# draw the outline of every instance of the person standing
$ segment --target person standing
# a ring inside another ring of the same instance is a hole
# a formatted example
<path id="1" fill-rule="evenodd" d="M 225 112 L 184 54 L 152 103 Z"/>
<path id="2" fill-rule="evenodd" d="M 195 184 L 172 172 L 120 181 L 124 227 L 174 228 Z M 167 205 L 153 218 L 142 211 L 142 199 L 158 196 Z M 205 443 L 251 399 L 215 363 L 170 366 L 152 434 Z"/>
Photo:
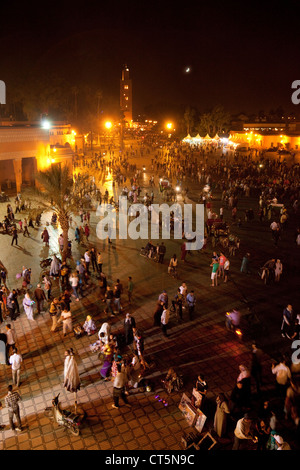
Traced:
<path id="1" fill-rule="evenodd" d="M 64 244 L 64 239 L 63 234 L 60 234 L 59 238 L 58 239 L 59 248 L 61 252 L 63 252 Z"/>
<path id="2" fill-rule="evenodd" d="M 101 275 L 102 271 L 102 266 L 103 262 L 101 253 L 99 252 L 98 251 L 97 258 L 97 263 L 98 271 Z"/>
<path id="3" fill-rule="evenodd" d="M 72 288 L 73 294 L 71 294 L 75 296 L 76 301 L 79 301 L 78 291 L 79 283 L 79 278 L 77 275 L 77 273 L 71 273 L 69 280 L 70 284 Z"/>
<path id="4" fill-rule="evenodd" d="M 13 348 L 13 354 L 10 356 L 9 361 L 12 367 L 12 379 L 13 385 L 16 385 L 19 389 L 20 383 L 20 373 L 22 360 L 22 356 L 18 353 L 17 348 Z"/>
<path id="5" fill-rule="evenodd" d="M 219 262 L 215 259 L 213 259 L 213 261 L 211 265 L 210 266 L 212 267 L 211 278 L 211 282 L 212 282 L 211 286 L 213 286 L 213 287 L 218 285 L 217 277 L 219 268 Z"/>
<path id="6" fill-rule="evenodd" d="M 9 360 L 9 356 L 10 348 L 14 349 L 16 341 L 16 336 L 15 331 L 11 329 L 11 325 L 7 323 L 6 328 L 6 338 L 7 336 L 6 345 L 6 364 L 9 365 L 10 365 Z"/>
<path id="7" fill-rule="evenodd" d="M 12 385 L 8 385 L 8 393 L 5 398 L 5 402 L 6 406 L 8 409 L 10 428 L 19 432 L 23 431 L 22 430 L 20 415 L 19 403 L 17 402 L 21 401 L 21 397 L 17 391 L 13 391 Z M 16 419 L 17 425 L 15 428 L 14 419 L 13 421 L 14 416 Z"/>
<path id="8" fill-rule="evenodd" d="M 117 283 L 114 287 L 113 296 L 114 294 L 114 308 L 117 308 L 117 312 L 114 312 L 120 314 L 122 309 L 121 304 L 121 284 L 117 282 Z"/>
<path id="9" fill-rule="evenodd" d="M 164 305 L 163 301 L 158 300 L 157 304 L 156 305 L 156 309 L 154 313 L 153 320 L 153 327 L 156 326 L 160 326 L 161 322 L 161 316 L 164 309 Z"/>
<path id="10" fill-rule="evenodd" d="M 125 393 L 125 387 L 127 379 L 125 373 L 121 368 L 121 364 L 117 364 L 117 372 L 113 385 L 113 397 L 114 403 L 112 404 L 112 408 L 119 409 L 119 398 L 121 397 L 123 400 L 126 406 L 131 407 L 131 406 L 128 402 L 127 397 Z"/>
<path id="11" fill-rule="evenodd" d="M 257 394 L 261 393 L 260 392 L 260 389 L 262 385 L 262 361 L 263 351 L 257 347 L 255 343 L 252 343 L 251 347 L 252 349 L 252 354 L 250 370 L 251 375 L 254 379 L 256 384 Z"/>
<path id="12" fill-rule="evenodd" d="M 279 282 L 283 271 L 283 266 L 280 260 L 278 258 L 275 265 L 275 282 Z"/>
<path id="13" fill-rule="evenodd" d="M 221 437 L 225 434 L 226 434 L 227 422 L 227 417 L 230 413 L 229 405 L 224 394 L 223 393 L 219 393 L 216 399 L 216 403 L 217 405 L 214 417 L 214 429 L 218 436 Z"/>
<path id="14" fill-rule="evenodd" d="M 257 440 L 253 434 L 252 424 L 252 420 L 249 414 L 245 414 L 244 417 L 238 420 L 234 431 L 234 444 L 232 450 L 239 450 L 241 442 L 245 440 L 252 440 L 257 443 Z"/>
<path id="15" fill-rule="evenodd" d="M 181 292 L 180 287 L 179 287 L 172 303 L 177 310 L 180 320 L 182 320 L 183 314 L 183 305 L 184 297 L 182 293 Z"/>
<path id="16" fill-rule="evenodd" d="M 33 306 L 34 302 L 30 297 L 29 293 L 27 292 L 24 297 L 23 302 L 23 307 L 25 312 L 28 319 L 29 320 L 34 320 L 33 315 Z"/>
<path id="17" fill-rule="evenodd" d="M 84 254 L 84 259 L 86 268 L 86 272 L 89 276 L 90 274 L 89 268 L 91 259 L 90 257 L 90 253 L 88 249 L 87 249 Z"/>
<path id="18" fill-rule="evenodd" d="M 144 350 L 144 339 L 141 331 L 135 327 L 133 328 L 134 342 L 134 351 L 138 356 L 140 359 L 142 364 L 144 362 L 143 358 Z"/>
<path id="19" fill-rule="evenodd" d="M 288 304 L 286 308 L 284 309 L 283 314 L 283 318 L 281 328 L 281 333 L 283 337 L 291 338 L 290 337 L 291 331 L 293 323 L 293 309 L 292 305 Z"/>
<path id="20" fill-rule="evenodd" d="M 66 389 L 68 391 L 76 394 L 75 403 L 75 408 L 77 404 L 77 391 L 80 390 L 81 383 L 78 368 L 73 349 L 71 348 L 65 351 L 64 370 L 64 380 L 63 385 Z"/>
<path id="21" fill-rule="evenodd" d="M 88 225 L 89 224 L 85 224 L 84 230 L 87 242 L 88 242 L 90 233 L 90 229 Z"/>
<path id="22" fill-rule="evenodd" d="M 12 321 L 15 321 L 17 317 L 16 312 L 16 305 L 13 291 L 11 291 L 8 296 L 6 302 L 6 308 L 8 309 L 9 313 L 9 315 Z"/>
<path id="23" fill-rule="evenodd" d="M 50 239 L 49 233 L 46 227 L 45 227 L 42 233 L 41 238 L 45 244 L 45 246 L 49 247 L 49 237 Z"/>
<path id="24" fill-rule="evenodd" d="M 193 389 L 192 396 L 192 404 L 199 409 L 202 404 L 202 402 L 205 397 L 207 393 L 208 387 L 208 385 L 203 375 L 199 374 L 196 381 L 195 386 Z"/>
<path id="25" fill-rule="evenodd" d="M 219 258 L 219 265 L 218 276 L 224 278 L 224 267 L 226 259 L 226 256 L 221 251 Z"/>
<path id="26" fill-rule="evenodd" d="M 45 291 L 47 295 L 46 295 L 48 302 L 51 300 L 51 291 L 52 283 L 50 279 L 49 279 L 47 275 L 43 275 L 43 281 Z"/>
<path id="27" fill-rule="evenodd" d="M 130 305 L 131 303 L 132 297 L 134 286 L 133 281 L 132 283 L 132 278 L 130 275 L 128 278 L 127 292 L 128 296 L 128 301 Z"/>
<path id="28" fill-rule="evenodd" d="M 69 311 L 66 305 L 63 305 L 62 308 L 61 315 L 57 323 L 63 322 L 63 335 L 64 337 L 68 334 L 66 333 L 72 332 L 72 315 L 70 309 Z"/>
<path id="29" fill-rule="evenodd" d="M 57 298 L 53 298 L 55 299 L 51 302 L 49 310 L 50 318 L 51 316 L 52 322 L 51 331 L 54 332 L 56 331 L 57 323 L 58 306 L 59 302 Z"/>
<path id="30" fill-rule="evenodd" d="M 271 367 L 272 369 L 272 373 L 277 376 L 276 377 L 276 387 L 278 391 L 280 396 L 285 396 L 286 394 L 286 390 L 289 384 L 289 382 L 291 378 L 291 373 L 290 369 L 286 364 L 286 360 L 283 358 L 276 366 L 274 362 Z"/>
<path id="31" fill-rule="evenodd" d="M 188 294 L 188 290 L 187 286 L 185 282 L 182 282 L 181 287 L 180 285 L 179 290 L 183 297 L 183 302 L 187 301 L 186 300 L 187 294 Z"/>
<path id="32" fill-rule="evenodd" d="M 50 267 L 50 277 L 57 277 L 59 274 L 60 267 L 60 263 L 56 255 L 53 255 L 53 258 Z"/>
<path id="33" fill-rule="evenodd" d="M 104 296 L 105 297 L 103 301 L 104 302 L 106 303 L 106 308 L 105 310 L 107 314 L 110 312 L 110 316 L 114 316 L 114 313 L 112 307 L 113 295 L 113 291 L 110 286 L 107 286 L 107 289 Z"/>
<path id="34" fill-rule="evenodd" d="M 192 289 L 187 296 L 186 298 L 186 302 L 188 307 L 189 315 L 189 319 L 192 320 L 194 312 L 196 302 L 196 298 Z"/>
<path id="35" fill-rule="evenodd" d="M 28 225 L 26 217 L 24 220 L 23 226 L 24 228 L 23 234 L 24 238 L 27 233 L 28 237 L 30 237 L 30 235 L 28 229 Z"/>
<path id="36" fill-rule="evenodd" d="M 134 317 L 131 316 L 130 313 L 126 313 L 126 315 L 124 321 L 124 325 L 125 341 L 126 345 L 128 345 L 132 343 L 133 339 L 133 328 L 137 327 L 136 326 L 136 323 Z"/>
<path id="37" fill-rule="evenodd" d="M 18 233 L 16 227 L 14 226 L 12 234 L 12 239 L 11 246 L 13 246 L 14 241 L 15 243 L 15 245 L 18 246 Z"/>
<path id="38" fill-rule="evenodd" d="M 241 265 L 240 272 L 244 272 L 248 274 L 250 273 L 249 267 L 250 253 L 246 253 L 243 258 L 242 261 Z"/>
<path id="39" fill-rule="evenodd" d="M 43 289 L 41 288 L 41 284 L 37 284 L 37 287 L 34 292 L 34 296 L 36 300 L 37 308 L 37 313 L 39 314 L 45 311 L 43 309 L 44 307 L 44 302 L 46 299 L 45 293 Z"/>
<path id="40" fill-rule="evenodd" d="M 90 258 L 92 265 L 94 274 L 95 272 L 99 273 L 99 271 L 97 261 L 97 253 L 95 247 L 92 247 L 90 251 Z"/>
<path id="41" fill-rule="evenodd" d="M 167 337 L 168 337 L 167 331 L 167 327 L 169 320 L 170 313 L 165 303 L 164 308 L 161 317 L 161 328 L 164 336 Z"/>
<path id="42" fill-rule="evenodd" d="M 166 252 L 166 248 L 164 244 L 164 242 L 162 242 L 160 246 L 159 244 L 159 248 L 158 255 L 159 253 L 159 258 L 158 262 L 162 264 L 163 264 L 164 260 L 164 257 Z"/>
<path id="43" fill-rule="evenodd" d="M 187 253 L 186 247 L 186 243 L 184 242 L 181 246 L 181 260 L 184 264 L 185 260 Z"/>
<path id="44" fill-rule="evenodd" d="M 225 284 L 228 280 L 228 276 L 230 267 L 230 262 L 228 258 L 226 258 L 224 265 L 224 282 Z"/>

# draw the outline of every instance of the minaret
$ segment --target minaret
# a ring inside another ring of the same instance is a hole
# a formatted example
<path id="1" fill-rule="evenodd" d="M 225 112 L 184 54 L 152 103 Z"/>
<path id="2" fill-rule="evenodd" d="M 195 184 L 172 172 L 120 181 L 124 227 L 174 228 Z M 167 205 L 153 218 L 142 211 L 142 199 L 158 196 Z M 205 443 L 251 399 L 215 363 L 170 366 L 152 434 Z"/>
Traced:
<path id="1" fill-rule="evenodd" d="M 128 126 L 132 126 L 132 81 L 129 77 L 129 69 L 127 65 L 124 65 L 122 72 L 122 77 L 120 81 L 120 108 L 122 112 L 123 110 L 125 120 Z"/>

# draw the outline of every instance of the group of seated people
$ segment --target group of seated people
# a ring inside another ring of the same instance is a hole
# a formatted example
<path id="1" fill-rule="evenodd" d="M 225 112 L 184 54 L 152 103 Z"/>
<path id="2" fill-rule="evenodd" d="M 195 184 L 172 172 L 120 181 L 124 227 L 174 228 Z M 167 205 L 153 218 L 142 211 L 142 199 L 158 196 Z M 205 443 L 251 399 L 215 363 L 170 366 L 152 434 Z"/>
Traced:
<path id="1" fill-rule="evenodd" d="M 169 395 L 170 394 L 174 391 L 179 391 L 183 386 L 183 380 L 181 375 L 177 374 L 173 368 L 170 368 L 166 376 L 162 381 L 163 386 Z"/>
<path id="2" fill-rule="evenodd" d="M 145 247 L 141 249 L 141 254 L 149 258 L 154 258 L 158 253 L 158 251 L 159 245 L 156 246 L 151 243 L 149 240 Z"/>
<path id="3" fill-rule="evenodd" d="M 138 353 L 138 351 L 134 350 L 133 354 L 122 355 L 121 348 L 122 344 L 117 336 L 112 334 L 110 330 L 110 324 L 104 323 L 101 328 L 98 335 L 99 339 L 95 343 L 90 346 L 92 352 L 100 351 L 99 353 L 99 357 L 102 362 L 100 372 L 101 377 L 106 381 L 108 381 L 116 377 L 119 368 L 126 373 L 127 380 L 125 388 L 126 388 L 127 393 L 130 388 L 137 388 L 142 377 L 145 367 L 143 359 Z"/>

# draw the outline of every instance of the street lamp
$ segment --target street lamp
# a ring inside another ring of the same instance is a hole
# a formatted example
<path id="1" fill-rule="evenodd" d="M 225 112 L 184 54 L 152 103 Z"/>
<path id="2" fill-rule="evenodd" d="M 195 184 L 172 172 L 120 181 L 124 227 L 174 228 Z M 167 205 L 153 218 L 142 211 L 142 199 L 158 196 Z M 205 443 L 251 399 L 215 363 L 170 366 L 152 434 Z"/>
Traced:
<path id="1" fill-rule="evenodd" d="M 108 130 L 112 128 L 112 122 L 110 121 L 106 121 L 105 124 L 106 129 L 108 129 Z"/>
<path id="2" fill-rule="evenodd" d="M 173 123 L 172 122 L 168 122 L 166 125 L 166 127 L 168 130 L 172 130 L 173 127 Z"/>

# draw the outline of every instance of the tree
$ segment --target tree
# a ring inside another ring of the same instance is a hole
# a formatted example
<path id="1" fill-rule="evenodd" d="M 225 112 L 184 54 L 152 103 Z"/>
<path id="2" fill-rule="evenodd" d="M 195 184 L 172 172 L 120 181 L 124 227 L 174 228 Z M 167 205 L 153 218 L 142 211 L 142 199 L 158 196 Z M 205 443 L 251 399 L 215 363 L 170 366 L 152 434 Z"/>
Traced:
<path id="1" fill-rule="evenodd" d="M 184 117 L 184 121 L 186 125 L 187 133 L 188 134 L 192 133 L 191 132 L 192 127 L 193 129 L 196 114 L 196 110 L 195 109 L 188 106 L 185 110 Z"/>
<path id="2" fill-rule="evenodd" d="M 56 213 L 58 217 L 58 221 L 61 227 L 63 236 L 64 243 L 62 255 L 62 260 L 65 261 L 67 257 L 68 247 L 68 236 L 70 217 L 72 213 L 77 213 L 81 204 L 82 196 L 81 188 L 77 185 L 84 185 L 86 180 L 82 177 L 79 183 L 76 184 L 73 179 L 70 168 L 66 165 L 57 164 L 59 165 L 53 165 L 48 169 L 37 173 L 36 178 L 41 187 L 35 189 L 36 196 L 39 196 L 39 203 L 42 211 L 48 211 L 50 210 Z"/>
<path id="3" fill-rule="evenodd" d="M 205 113 L 201 115 L 200 119 L 199 128 L 199 132 L 203 134 L 208 134 L 213 138 L 217 133 L 221 134 L 229 130 L 230 122 L 230 114 L 224 110 L 223 106 L 216 106 L 209 112 Z"/>

